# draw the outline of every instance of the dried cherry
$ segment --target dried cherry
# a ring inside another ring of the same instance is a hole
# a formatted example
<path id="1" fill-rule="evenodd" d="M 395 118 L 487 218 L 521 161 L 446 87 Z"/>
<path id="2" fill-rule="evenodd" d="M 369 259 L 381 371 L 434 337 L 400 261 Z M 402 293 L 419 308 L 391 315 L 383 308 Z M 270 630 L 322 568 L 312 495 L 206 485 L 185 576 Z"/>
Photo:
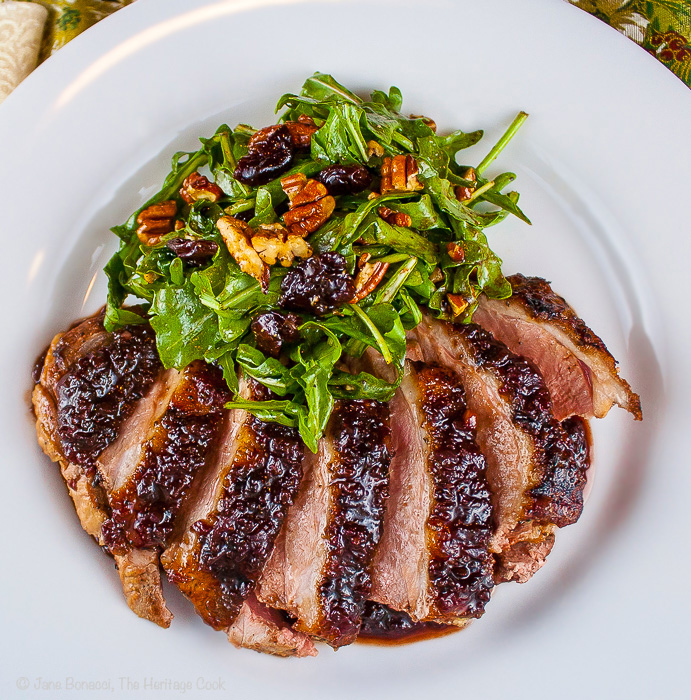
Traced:
<path id="1" fill-rule="evenodd" d="M 218 250 L 218 244 L 214 241 L 203 239 L 195 240 L 180 238 L 174 238 L 166 241 L 166 247 L 190 266 L 199 266 L 205 264 L 215 255 Z"/>
<path id="2" fill-rule="evenodd" d="M 361 192 L 368 188 L 372 182 L 372 176 L 368 170 L 362 166 L 346 166 L 339 164 L 335 164 L 324 169 L 318 173 L 315 177 L 318 181 L 325 185 L 330 195 L 355 194 Z"/>
<path id="3" fill-rule="evenodd" d="M 278 357 L 284 342 L 295 342 L 299 336 L 298 327 L 302 320 L 292 312 L 285 315 L 275 311 L 271 311 L 258 315 L 251 324 L 251 330 L 255 337 L 259 349 L 273 357 Z"/>
<path id="4" fill-rule="evenodd" d="M 234 172 L 235 179 L 243 183 L 253 186 L 264 185 L 277 177 L 288 169 L 292 162 L 295 149 L 291 135 L 287 127 L 283 125 L 276 125 L 257 132 L 250 141 L 248 154 L 239 159 Z"/>
<path id="5" fill-rule="evenodd" d="M 353 278 L 345 271 L 346 261 L 343 256 L 335 252 L 326 252 L 319 256 L 315 255 L 293 268 L 283 279 L 281 285 L 282 294 L 278 304 L 284 308 L 309 311 L 321 315 L 352 299 L 355 294 L 355 284 Z"/>

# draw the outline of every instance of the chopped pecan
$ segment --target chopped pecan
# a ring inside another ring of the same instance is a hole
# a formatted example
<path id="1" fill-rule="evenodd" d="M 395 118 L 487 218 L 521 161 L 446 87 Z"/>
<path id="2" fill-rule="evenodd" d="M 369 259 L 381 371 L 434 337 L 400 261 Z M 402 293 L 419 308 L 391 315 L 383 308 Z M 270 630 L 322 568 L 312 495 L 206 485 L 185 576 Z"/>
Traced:
<path id="1" fill-rule="evenodd" d="M 255 278 L 260 284 L 264 292 L 268 289 L 269 279 L 269 270 L 250 243 L 253 231 L 245 222 L 230 216 L 224 216 L 218 219 L 216 225 L 222 236 L 228 250 L 243 272 Z"/>
<path id="2" fill-rule="evenodd" d="M 465 255 L 463 245 L 459 243 L 455 242 L 448 242 L 446 246 L 447 253 L 451 259 L 455 262 L 461 262 L 465 259 Z"/>
<path id="3" fill-rule="evenodd" d="M 319 129 L 312 119 L 306 115 L 300 115 L 297 121 L 289 121 L 284 123 L 289 132 L 295 149 L 310 149 L 312 135 Z"/>
<path id="4" fill-rule="evenodd" d="M 380 191 L 382 195 L 391 192 L 412 192 L 422 188 L 422 184 L 417 180 L 417 174 L 419 171 L 415 158 L 409 155 L 399 155 L 392 158 L 388 157 L 384 158 L 381 168 L 381 180 Z"/>
<path id="5" fill-rule="evenodd" d="M 351 303 L 357 302 L 363 299 L 371 293 L 379 284 L 383 278 L 389 266 L 389 263 L 381 262 L 372 263 L 366 262 L 361 268 L 358 273 L 355 280 L 355 294 L 352 299 Z"/>
<path id="6" fill-rule="evenodd" d="M 371 253 L 367 252 L 367 253 L 362 254 L 358 260 L 358 269 L 360 269 L 372 258 Z"/>
<path id="7" fill-rule="evenodd" d="M 434 283 L 439 282 L 444 279 L 444 275 L 441 269 L 437 266 L 435 266 L 430 275 L 430 281 Z"/>
<path id="8" fill-rule="evenodd" d="M 397 212 L 392 210 L 385 206 L 383 206 L 378 208 L 378 215 L 392 226 L 409 227 L 412 223 L 411 217 L 407 213 Z"/>
<path id="9" fill-rule="evenodd" d="M 173 200 L 166 200 L 152 205 L 140 212 L 136 219 L 139 226 L 137 229 L 137 235 L 140 241 L 147 245 L 156 245 L 164 235 L 174 230 L 174 219 L 177 212 L 177 203 Z"/>
<path id="10" fill-rule="evenodd" d="M 368 154 L 368 158 L 375 157 L 382 157 L 384 154 L 384 148 L 377 142 L 373 140 L 367 141 Z"/>
<path id="11" fill-rule="evenodd" d="M 297 173 L 283 177 L 280 182 L 283 190 L 288 197 L 291 206 L 296 195 L 305 187 L 308 179 L 304 173 Z"/>
<path id="12" fill-rule="evenodd" d="M 470 199 L 473 193 L 474 188 L 462 186 L 458 185 L 460 186 L 456 186 L 455 191 L 456 198 L 460 201 L 464 201 Z M 463 177 L 467 180 L 475 182 L 477 178 L 474 168 L 470 167 L 465 173 Z"/>
<path id="13" fill-rule="evenodd" d="M 195 171 L 185 179 L 179 193 L 183 200 L 189 204 L 199 200 L 208 200 L 212 202 L 218 201 L 224 194 L 220 187 L 214 183 L 210 182 L 206 177 Z"/>
<path id="14" fill-rule="evenodd" d="M 468 301 L 461 296 L 456 294 L 451 294 L 447 294 L 447 299 L 451 307 L 454 316 L 459 316 L 465 311 L 468 306 Z"/>
<path id="15" fill-rule="evenodd" d="M 281 179 L 282 188 L 289 198 L 290 208 L 284 215 L 284 221 L 291 234 L 303 237 L 317 230 L 331 215 L 335 208 L 335 200 L 322 183 L 312 179 L 307 179 L 304 174 L 295 174 Z"/>
<path id="16" fill-rule="evenodd" d="M 307 258 L 311 256 L 312 252 L 311 246 L 300 236 L 289 233 L 282 225 L 278 224 L 260 226 L 257 232 L 252 235 L 251 242 L 252 246 L 266 265 L 274 265 L 278 260 L 282 266 L 289 267 L 295 258 Z"/>

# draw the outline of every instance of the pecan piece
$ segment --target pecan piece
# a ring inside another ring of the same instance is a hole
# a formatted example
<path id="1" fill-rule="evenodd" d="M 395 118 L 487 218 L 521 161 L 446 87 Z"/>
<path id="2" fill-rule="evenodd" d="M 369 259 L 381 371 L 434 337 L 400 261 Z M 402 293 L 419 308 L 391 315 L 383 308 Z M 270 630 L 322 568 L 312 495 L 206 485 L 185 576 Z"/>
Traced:
<path id="1" fill-rule="evenodd" d="M 407 227 L 411 226 L 412 222 L 411 216 L 406 213 L 398 212 L 392 210 L 386 206 L 378 207 L 378 213 L 380 217 L 392 226 Z"/>
<path id="2" fill-rule="evenodd" d="M 312 118 L 306 115 L 300 115 L 297 121 L 289 121 L 284 123 L 289 132 L 292 140 L 293 145 L 296 149 L 303 150 L 308 150 L 311 145 L 311 140 L 312 136 L 318 129 Z"/>
<path id="3" fill-rule="evenodd" d="M 392 158 L 388 157 L 384 158 L 381 168 L 381 180 L 380 191 L 382 195 L 391 192 L 412 192 L 423 188 L 422 184 L 418 182 L 417 175 L 419 169 L 415 158 L 409 155 L 397 155 Z"/>
<path id="4" fill-rule="evenodd" d="M 257 252 L 264 263 L 268 265 L 274 265 L 278 261 L 283 267 L 289 267 L 295 258 L 309 258 L 312 254 L 312 248 L 301 236 L 290 234 L 281 224 L 261 225 L 257 232 L 252 235 L 251 242 L 252 246 Z"/>
<path id="5" fill-rule="evenodd" d="M 355 294 L 350 303 L 355 303 L 363 299 L 371 293 L 379 284 L 383 278 L 389 266 L 389 263 L 381 262 L 372 263 L 366 262 L 359 270 L 355 280 Z"/>
<path id="6" fill-rule="evenodd" d="M 318 229 L 331 215 L 335 208 L 335 198 L 329 194 L 325 186 L 316 180 L 307 179 L 305 175 L 300 173 L 282 178 L 281 183 L 284 192 L 289 196 L 290 208 L 284 215 L 284 221 L 292 235 L 304 237 Z"/>
<path id="7" fill-rule="evenodd" d="M 456 198 L 460 201 L 464 201 L 470 199 L 473 193 L 474 188 L 462 186 L 458 185 L 460 186 L 456 186 L 455 191 Z M 475 182 L 477 178 L 474 168 L 470 167 L 465 173 L 463 177 L 467 180 Z"/>
<path id="8" fill-rule="evenodd" d="M 157 244 L 163 236 L 174 230 L 174 219 L 177 212 L 177 203 L 173 200 L 166 200 L 152 205 L 141 211 L 137 217 L 137 222 L 139 226 L 137 229 L 137 236 L 142 243 L 152 246 Z"/>
<path id="9" fill-rule="evenodd" d="M 199 200 L 208 200 L 212 202 L 217 202 L 224 194 L 220 187 L 214 183 L 210 182 L 207 177 L 203 176 L 198 172 L 194 172 L 185 179 L 179 193 L 182 199 L 189 204 Z"/>
<path id="10" fill-rule="evenodd" d="M 455 242 L 448 242 L 446 246 L 447 253 L 451 259 L 455 262 L 463 262 L 465 258 L 464 248 L 463 248 L 462 244 Z"/>
<path id="11" fill-rule="evenodd" d="M 454 317 L 461 315 L 465 311 L 468 306 L 468 301 L 461 296 L 456 294 L 447 294 L 447 299 L 451 307 Z"/>
<path id="12" fill-rule="evenodd" d="M 243 272 L 255 278 L 260 284 L 264 293 L 268 289 L 269 279 L 269 270 L 250 243 L 253 230 L 245 222 L 230 216 L 224 216 L 218 219 L 216 225 L 222 236 L 228 250 Z"/>

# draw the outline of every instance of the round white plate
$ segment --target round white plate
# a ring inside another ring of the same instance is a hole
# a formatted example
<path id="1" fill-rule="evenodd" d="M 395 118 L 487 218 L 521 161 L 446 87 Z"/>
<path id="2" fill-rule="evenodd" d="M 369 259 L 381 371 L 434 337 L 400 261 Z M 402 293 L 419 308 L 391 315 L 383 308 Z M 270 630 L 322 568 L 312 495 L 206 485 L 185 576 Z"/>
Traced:
<path id="1" fill-rule="evenodd" d="M 1 340 L 3 454 L 4 468 L 0 512 L 3 540 L 1 697 L 75 697 L 416 698 L 688 698 L 684 657 L 690 620 L 688 534 L 691 375 L 686 357 L 691 341 L 687 286 L 691 92 L 652 58 L 611 29 L 560 0 L 395 0 L 326 2 L 284 1 L 140 0 L 75 40 L 35 72 L 0 108 L 0 218 L 4 333 Z M 101 268 L 117 245 L 109 227 L 124 220 L 158 185 L 175 150 L 194 150 L 197 136 L 211 134 L 219 122 L 269 124 L 277 96 L 295 90 L 315 69 L 328 72 L 359 92 L 399 85 L 407 112 L 431 115 L 441 128 L 487 129 L 487 135 L 471 156 L 478 161 L 520 108 L 532 115 L 495 167 L 517 171 L 522 205 L 535 224 L 530 228 L 513 219 L 490 231 L 492 243 L 505 258 L 505 271 L 546 276 L 605 340 L 642 398 L 645 420 L 639 425 L 619 409 L 595 426 L 596 478 L 581 522 L 561 532 L 546 566 L 528 584 L 500 586 L 483 619 L 451 637 L 391 648 L 356 645 L 334 652 L 324 647 L 317 659 L 286 661 L 235 649 L 193 615 L 190 605 L 171 589 L 166 592 L 177 618 L 168 631 L 136 618 L 125 605 L 111 560 L 81 531 L 58 471 L 37 448 L 28 402 L 31 364 L 54 333 L 103 304 L 105 286 Z"/>

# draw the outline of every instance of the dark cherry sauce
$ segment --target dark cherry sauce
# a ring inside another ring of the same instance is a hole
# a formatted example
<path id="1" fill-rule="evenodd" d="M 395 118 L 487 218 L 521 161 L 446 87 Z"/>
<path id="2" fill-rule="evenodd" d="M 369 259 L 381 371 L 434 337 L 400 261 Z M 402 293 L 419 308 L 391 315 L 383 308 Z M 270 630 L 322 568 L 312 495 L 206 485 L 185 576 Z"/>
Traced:
<path id="1" fill-rule="evenodd" d="M 430 582 L 436 596 L 436 608 L 441 615 L 480 617 L 493 589 L 493 558 L 488 549 L 492 531 L 491 493 L 485 476 L 486 462 L 475 441 L 476 418 L 468 414 L 465 393 L 458 376 L 449 370 L 426 366 L 419 369 L 419 384 L 421 395 L 421 405 L 426 421 L 426 429 L 431 448 L 428 463 L 434 486 L 434 495 L 428 525 L 434 537 L 429 566 Z"/>
<path id="2" fill-rule="evenodd" d="M 154 434 L 145 447 L 143 459 L 136 471 L 121 488 L 111 494 L 110 501 L 112 515 L 103 525 L 104 542 L 114 553 L 122 553 L 131 547 L 144 548 L 163 545 L 171 534 L 175 517 L 196 475 L 202 468 L 212 444 L 220 429 L 223 417 L 223 407 L 230 397 L 220 369 L 196 361 L 186 369 L 182 383 L 175 391 L 167 409 L 155 428 Z"/>
<path id="3" fill-rule="evenodd" d="M 368 601 L 365 605 L 360 633 L 357 641 L 366 644 L 395 645 L 405 644 L 448 635 L 461 629 L 453 625 L 446 625 L 433 622 L 414 622 L 406 613 L 395 611 L 382 604 Z"/>
<path id="4" fill-rule="evenodd" d="M 500 377 L 500 392 L 511 405 L 513 421 L 531 436 L 539 449 L 534 457 L 540 472 L 540 483 L 531 492 L 533 502 L 528 511 L 529 517 L 553 523 L 559 527 L 574 523 L 580 515 L 583 505 L 583 487 L 585 483 L 585 472 L 577 454 L 578 450 L 577 443 L 553 416 L 551 399 L 541 374 L 529 361 L 512 353 L 489 333 L 475 324 L 455 327 L 465 337 L 478 365 L 492 369 L 495 375 Z"/>
<path id="5" fill-rule="evenodd" d="M 322 629 L 329 631 L 327 641 L 337 647 L 354 641 L 359 632 L 364 606 L 371 589 L 369 566 L 382 531 L 385 502 L 388 495 L 388 475 L 391 456 L 389 448 L 389 412 L 387 404 L 371 400 L 340 401 L 334 410 L 330 427 L 334 451 L 338 456 L 329 467 L 333 494 L 332 514 L 325 535 L 330 551 L 322 576 L 321 592 L 323 621 Z"/>
<path id="6" fill-rule="evenodd" d="M 288 508 L 296 496 L 301 479 L 304 448 L 297 429 L 258 420 L 250 415 L 239 437 L 240 446 L 223 485 L 223 495 L 213 516 L 194 524 L 194 528 L 200 535 L 201 544 L 199 558 L 202 569 L 212 574 L 218 582 L 223 601 L 215 607 L 217 615 L 212 624 L 219 628 L 231 624 L 245 599 L 256 583 L 270 554 Z M 253 398 L 263 400 L 267 398 L 265 389 L 256 385 Z"/>
<path id="7" fill-rule="evenodd" d="M 108 341 L 76 361 L 59 380 L 55 387 L 55 393 L 58 422 L 57 430 L 65 456 L 72 462 L 85 467 L 92 465 L 96 458 L 116 437 L 123 422 L 133 411 L 137 401 L 145 395 L 160 371 L 161 365 L 156 348 L 154 334 L 148 323 L 126 327 L 111 334 Z"/>

